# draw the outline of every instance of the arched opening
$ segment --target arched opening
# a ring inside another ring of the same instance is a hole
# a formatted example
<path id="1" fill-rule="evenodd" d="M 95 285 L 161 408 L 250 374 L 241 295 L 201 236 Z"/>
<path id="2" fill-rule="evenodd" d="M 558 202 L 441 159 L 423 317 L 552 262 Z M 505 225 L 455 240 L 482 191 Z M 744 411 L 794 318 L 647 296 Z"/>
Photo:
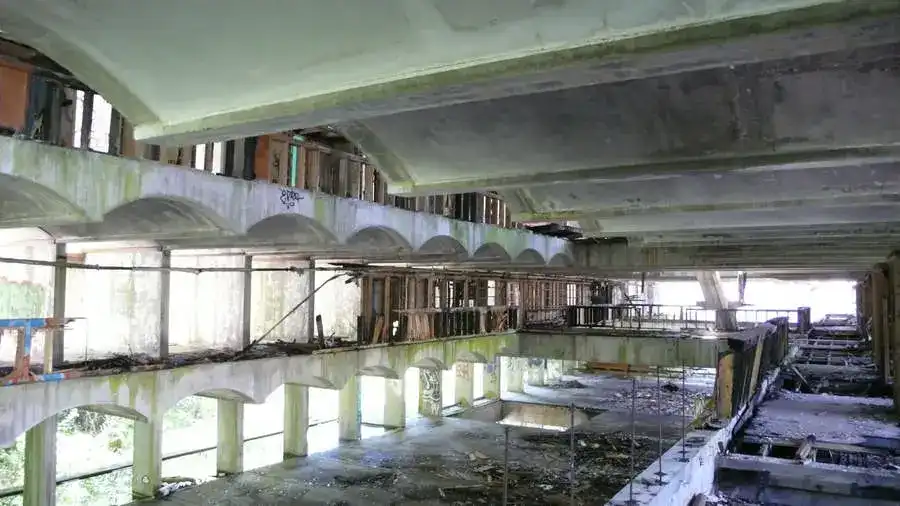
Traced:
<path id="1" fill-rule="evenodd" d="M 533 249 L 527 249 L 522 252 L 516 257 L 514 262 L 517 264 L 530 265 L 545 265 L 545 260 L 541 254 L 537 251 Z"/>
<path id="2" fill-rule="evenodd" d="M 264 240 L 273 244 L 303 244 L 330 246 L 338 242 L 335 236 L 325 227 L 313 219 L 306 216 L 295 214 L 278 214 L 266 218 L 252 225 L 247 232 L 247 236 L 255 240 Z"/>
<path id="3" fill-rule="evenodd" d="M 507 251 L 500 245 L 496 243 L 485 243 L 478 248 L 472 256 L 471 261 L 475 263 L 494 263 L 507 264 L 511 263 L 511 259 Z"/>
<path id="4" fill-rule="evenodd" d="M 569 255 L 562 253 L 557 253 L 550 259 L 549 266 L 554 267 L 571 267 L 573 264 L 573 259 Z"/>
<path id="5" fill-rule="evenodd" d="M 0 214 L 0 228 L 32 227 L 78 222 L 85 219 L 85 212 L 52 189 L 25 179 L 0 173 L 0 200 L 3 204 Z"/>
<path id="6" fill-rule="evenodd" d="M 178 198 L 164 197 L 144 197 L 123 204 L 105 213 L 102 223 L 80 226 L 79 235 L 91 237 L 119 240 L 137 238 L 175 239 L 187 236 L 206 235 L 226 235 L 236 233 L 227 223 L 227 220 L 200 203 Z"/>
<path id="7" fill-rule="evenodd" d="M 347 239 L 346 245 L 355 249 L 380 250 L 412 250 L 411 245 L 401 234 L 394 230 L 386 227 L 374 226 L 361 229 L 356 232 Z"/>
<path id="8" fill-rule="evenodd" d="M 435 236 L 426 241 L 417 251 L 420 255 L 431 257 L 445 257 L 449 259 L 453 259 L 464 260 L 467 252 L 465 247 L 458 241 L 454 238 L 449 236 Z"/>

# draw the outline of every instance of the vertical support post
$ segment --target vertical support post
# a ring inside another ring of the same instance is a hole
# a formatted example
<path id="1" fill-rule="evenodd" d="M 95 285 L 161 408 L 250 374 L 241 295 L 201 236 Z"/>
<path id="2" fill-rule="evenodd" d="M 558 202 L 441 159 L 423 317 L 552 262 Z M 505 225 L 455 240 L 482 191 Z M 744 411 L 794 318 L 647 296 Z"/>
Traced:
<path id="1" fill-rule="evenodd" d="M 728 353 L 719 359 L 717 368 L 715 389 L 716 399 L 716 409 L 717 417 L 721 420 L 726 420 L 730 419 L 733 413 L 733 392 L 734 370 L 734 353 Z"/>
<path id="2" fill-rule="evenodd" d="M 89 91 L 83 92 L 82 109 L 82 114 L 79 139 L 80 144 L 79 148 L 87 150 L 90 149 L 90 142 L 93 125 L 94 93 Z"/>
<path id="3" fill-rule="evenodd" d="M 162 461 L 161 446 L 162 427 L 161 422 L 152 420 L 148 422 L 134 421 L 134 438 L 132 484 L 132 490 L 133 498 L 137 500 L 153 498 L 161 483 L 161 465 Z"/>
<path id="4" fill-rule="evenodd" d="M 462 407 L 468 407 L 472 405 L 474 400 L 474 368 L 472 363 L 464 362 L 457 362 L 455 365 L 455 390 L 456 402 Z"/>
<path id="5" fill-rule="evenodd" d="M 890 378 L 890 332 L 888 324 L 889 315 L 888 308 L 888 280 L 885 274 L 883 264 L 879 264 L 872 272 L 872 305 L 873 313 L 872 318 L 873 348 L 876 359 L 876 365 L 881 373 L 881 377 L 886 384 Z"/>
<path id="6" fill-rule="evenodd" d="M 894 406 L 896 411 L 900 411 L 900 388 L 896 387 L 900 384 L 900 256 L 896 253 L 891 255 L 889 262 L 889 272 L 890 278 L 887 293 L 889 330 L 886 341 L 884 363 L 886 377 L 893 375 L 894 392 Z"/>
<path id="7" fill-rule="evenodd" d="M 159 357 L 164 360 L 168 358 L 169 352 L 170 300 L 171 278 L 171 251 L 166 249 L 162 250 L 159 294 L 160 304 L 159 327 Z"/>
<path id="8" fill-rule="evenodd" d="M 441 417 L 443 409 L 442 382 L 441 370 L 429 368 L 422 368 L 418 370 L 420 383 L 419 390 L 419 412 L 422 416 L 429 417 Z"/>
<path id="9" fill-rule="evenodd" d="M 228 475 L 243 472 L 243 451 L 244 437 L 243 433 L 244 419 L 244 406 L 242 402 L 231 400 L 217 399 L 217 434 L 218 438 L 217 449 L 217 475 Z"/>
<path id="10" fill-rule="evenodd" d="M 316 284 L 316 261 L 310 258 L 308 265 L 307 275 L 309 299 L 306 301 L 307 311 L 307 342 L 312 342 L 315 340 L 316 332 L 316 325 L 315 321 L 316 317 L 316 300 L 315 291 L 317 287 Z"/>
<path id="11" fill-rule="evenodd" d="M 244 255 L 244 267 L 245 271 L 242 274 L 242 306 L 241 329 L 241 349 L 245 348 L 250 344 L 251 340 L 252 306 L 252 296 L 253 274 L 252 269 L 253 264 L 253 259 L 251 255 Z"/>
<path id="12" fill-rule="evenodd" d="M 494 360 L 484 365 L 482 378 L 483 384 L 483 394 L 486 399 L 500 399 L 500 365 L 501 357 L 497 356 Z"/>
<path id="13" fill-rule="evenodd" d="M 65 264 L 67 259 L 65 243 L 57 243 L 55 259 L 58 264 L 54 267 L 53 318 L 58 322 L 65 321 L 66 311 L 67 269 Z M 64 331 L 61 324 L 57 329 L 46 333 L 45 344 L 44 374 L 51 372 L 54 364 L 61 363 L 64 359 Z M 48 337 L 51 342 L 47 342 Z"/>
<path id="14" fill-rule="evenodd" d="M 288 383 L 284 385 L 285 402 L 284 407 L 284 431 L 283 435 L 284 443 L 283 447 L 284 459 L 307 456 L 308 452 L 309 402 L 309 386 Z"/>
<path id="15" fill-rule="evenodd" d="M 352 441 L 359 440 L 361 436 L 361 418 L 359 396 L 359 378 L 354 374 L 348 379 L 346 384 L 339 392 L 339 441 Z"/>
<path id="16" fill-rule="evenodd" d="M 527 384 L 530 386 L 544 386 L 546 383 L 545 373 L 546 375 L 546 363 L 545 359 L 528 359 L 527 376 Z"/>
<path id="17" fill-rule="evenodd" d="M 56 502 L 56 451 L 57 415 L 48 418 L 26 432 L 24 474 L 23 502 L 24 506 L 54 506 Z"/>
<path id="18" fill-rule="evenodd" d="M 525 359 L 514 357 L 501 357 L 501 362 L 503 365 L 503 375 L 505 378 L 505 386 L 507 391 L 515 393 L 524 393 L 524 377 Z"/>
<path id="19" fill-rule="evenodd" d="M 385 378 L 383 425 L 390 428 L 401 428 L 406 426 L 406 408 L 405 383 L 403 378 L 395 379 Z"/>

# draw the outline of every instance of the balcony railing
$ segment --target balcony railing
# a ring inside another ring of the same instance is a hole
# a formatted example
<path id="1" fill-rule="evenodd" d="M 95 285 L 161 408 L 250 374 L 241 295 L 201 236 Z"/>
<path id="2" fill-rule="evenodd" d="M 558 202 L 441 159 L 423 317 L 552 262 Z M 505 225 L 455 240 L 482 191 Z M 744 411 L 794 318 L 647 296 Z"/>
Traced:
<path id="1" fill-rule="evenodd" d="M 660 330 L 704 329 L 715 330 L 717 321 L 716 316 L 717 311 L 689 306 L 681 306 L 650 304 L 598 304 L 594 305 L 574 305 L 549 308 L 525 309 L 524 329 L 605 328 Z M 799 320 L 798 314 L 803 308 L 796 310 L 747 308 L 720 310 L 733 313 L 739 328 L 747 328 L 778 318 L 784 318 L 790 328 L 796 328 Z"/>

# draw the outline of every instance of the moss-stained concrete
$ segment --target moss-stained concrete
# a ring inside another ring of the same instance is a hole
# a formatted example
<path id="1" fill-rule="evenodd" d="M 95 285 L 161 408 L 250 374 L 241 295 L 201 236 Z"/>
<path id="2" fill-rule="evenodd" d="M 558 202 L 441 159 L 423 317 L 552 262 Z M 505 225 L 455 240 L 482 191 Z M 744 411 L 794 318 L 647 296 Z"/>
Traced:
<path id="1" fill-rule="evenodd" d="M 19 206 L 31 213 L 6 226 L 38 226 L 61 223 L 93 223 L 88 236 L 98 240 L 127 232 L 134 240 L 186 234 L 198 237 L 207 235 L 222 247 L 289 242 L 316 251 L 335 249 L 335 242 L 357 252 L 371 244 L 391 250 L 416 251 L 429 240 L 438 236 L 452 237 L 471 255 L 484 245 L 496 244 L 514 259 L 525 250 L 535 250 L 546 262 L 556 255 L 571 256 L 569 243 L 561 239 L 534 234 L 527 231 L 459 221 L 431 214 L 411 212 L 393 207 L 279 186 L 264 182 L 216 177 L 206 173 L 144 160 L 133 160 L 4 137 L 0 137 L 0 176 L 6 175 L 4 186 L 16 184 L 27 197 Z M 257 228 L 252 236 L 245 235 L 256 225 L 275 216 L 296 218 Z M 0 198 L 15 199 L 17 192 L 6 192 L 0 186 Z M 135 225 L 125 232 L 116 224 L 124 221 Z M 359 242 L 360 232 L 365 232 L 366 242 Z M 118 219 L 108 219 L 112 212 Z"/>

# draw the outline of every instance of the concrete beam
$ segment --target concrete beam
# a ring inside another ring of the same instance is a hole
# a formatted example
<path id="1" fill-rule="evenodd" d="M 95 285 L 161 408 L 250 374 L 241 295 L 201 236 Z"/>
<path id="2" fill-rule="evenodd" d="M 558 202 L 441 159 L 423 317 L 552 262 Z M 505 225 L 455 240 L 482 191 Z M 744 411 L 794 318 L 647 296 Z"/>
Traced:
<path id="1" fill-rule="evenodd" d="M 501 355 L 512 357 L 539 357 L 566 360 L 629 364 L 639 366 L 665 366 L 674 367 L 680 366 L 716 368 L 718 362 L 718 354 L 729 348 L 723 339 L 685 338 L 660 336 L 656 337 L 632 337 L 605 335 L 601 332 L 580 332 L 576 331 L 556 332 L 533 331 L 535 332 L 518 332 L 501 351 Z"/>
<path id="2" fill-rule="evenodd" d="M 379 255 L 394 261 L 417 255 L 431 259 L 510 263 L 541 257 L 543 263 L 571 263 L 570 246 L 566 241 L 525 231 L 466 222 L 374 204 L 260 182 L 214 176 L 204 172 L 147 161 L 118 158 L 82 150 L 65 149 L 2 136 L 0 143 L 0 195 L 5 210 L 0 219 L 0 228 L 42 227 L 55 237 L 66 241 L 89 240 L 152 241 L 183 248 L 236 248 L 284 246 L 329 258 L 349 254 L 376 260 Z"/>

